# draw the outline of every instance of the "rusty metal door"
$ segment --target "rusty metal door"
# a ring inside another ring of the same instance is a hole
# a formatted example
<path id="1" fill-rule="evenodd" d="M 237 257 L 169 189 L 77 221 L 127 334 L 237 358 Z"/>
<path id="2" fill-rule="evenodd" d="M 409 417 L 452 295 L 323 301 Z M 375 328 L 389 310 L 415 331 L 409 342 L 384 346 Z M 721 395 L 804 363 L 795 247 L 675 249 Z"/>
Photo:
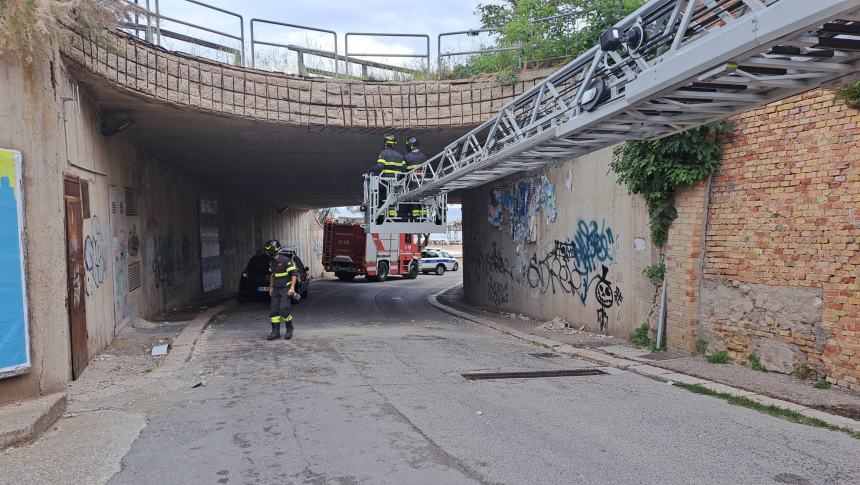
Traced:
<path id="1" fill-rule="evenodd" d="M 67 244 L 67 262 L 68 276 L 67 289 L 68 293 L 67 302 L 70 331 L 72 374 L 72 379 L 77 379 L 88 363 L 87 334 L 85 299 L 86 288 L 84 268 L 82 205 L 80 195 L 80 182 L 76 179 L 67 178 L 64 182 L 65 194 Z"/>

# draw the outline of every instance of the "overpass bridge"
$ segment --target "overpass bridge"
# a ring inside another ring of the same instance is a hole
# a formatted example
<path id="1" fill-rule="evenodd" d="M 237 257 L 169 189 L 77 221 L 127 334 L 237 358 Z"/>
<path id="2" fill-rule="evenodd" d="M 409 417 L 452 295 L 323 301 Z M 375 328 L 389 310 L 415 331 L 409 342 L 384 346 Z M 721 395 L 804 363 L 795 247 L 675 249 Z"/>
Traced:
<path id="1" fill-rule="evenodd" d="M 107 39 L 93 39 L 78 35 L 63 50 L 75 76 L 100 108 L 118 123 L 126 119 L 134 120 L 124 133 L 140 142 L 155 156 L 211 184 L 278 205 L 306 209 L 359 204 L 362 199 L 362 174 L 375 162 L 384 132 L 393 131 L 402 139 L 416 134 L 426 151 L 433 153 L 484 121 L 517 96 L 532 88 L 548 72 L 535 70 L 514 83 L 500 83 L 494 76 L 446 81 L 376 82 L 321 78 L 309 78 L 228 65 L 177 52 L 171 52 L 130 35 L 119 32 Z M 287 193 L 275 175 L 282 172 L 295 182 Z"/>

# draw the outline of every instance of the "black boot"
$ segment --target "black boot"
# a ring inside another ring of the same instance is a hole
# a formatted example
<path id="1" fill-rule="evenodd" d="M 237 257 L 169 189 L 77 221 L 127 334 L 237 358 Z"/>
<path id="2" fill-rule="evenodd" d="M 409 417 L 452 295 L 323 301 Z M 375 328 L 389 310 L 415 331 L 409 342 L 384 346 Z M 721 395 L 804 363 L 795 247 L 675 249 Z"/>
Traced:
<path id="1" fill-rule="evenodd" d="M 267 340 L 274 340 L 279 338 L 280 336 L 280 324 L 278 323 L 272 323 L 272 330 L 270 334 L 268 335 Z"/>
<path id="2" fill-rule="evenodd" d="M 288 340 L 292 338 L 293 332 L 293 325 L 289 322 L 286 326 L 285 330 L 284 339 Z"/>

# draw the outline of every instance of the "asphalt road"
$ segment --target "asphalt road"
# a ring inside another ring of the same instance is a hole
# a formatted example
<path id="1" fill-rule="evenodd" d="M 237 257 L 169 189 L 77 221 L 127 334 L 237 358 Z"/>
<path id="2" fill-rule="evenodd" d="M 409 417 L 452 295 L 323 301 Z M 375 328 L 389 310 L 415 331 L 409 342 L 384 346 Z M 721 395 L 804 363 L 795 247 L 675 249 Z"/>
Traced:
<path id="1" fill-rule="evenodd" d="M 548 351 L 440 312 L 426 303 L 429 293 L 457 282 L 459 275 L 421 276 L 415 281 L 395 280 L 384 283 L 315 281 L 309 299 L 295 307 L 296 333 L 294 340 L 264 341 L 269 330 L 266 305 L 244 304 L 216 320 L 201 338 L 190 365 L 198 366 L 207 381 L 206 387 L 184 388 L 161 397 L 149 412 L 146 426 L 122 460 L 122 468 L 110 484 L 263 483 L 354 484 L 559 483 L 748 484 L 860 483 L 860 442 L 840 433 L 794 424 L 612 368 L 604 375 L 532 379 L 468 381 L 460 373 L 471 371 L 523 371 L 593 367 L 592 363 L 563 356 L 538 356 Z"/>

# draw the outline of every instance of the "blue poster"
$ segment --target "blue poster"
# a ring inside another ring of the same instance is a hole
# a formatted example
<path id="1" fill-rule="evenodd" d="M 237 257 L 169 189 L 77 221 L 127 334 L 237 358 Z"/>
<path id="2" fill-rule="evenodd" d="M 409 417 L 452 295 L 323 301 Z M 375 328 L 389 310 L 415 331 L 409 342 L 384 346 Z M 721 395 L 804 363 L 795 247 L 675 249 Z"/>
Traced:
<path id="1" fill-rule="evenodd" d="M 24 260 L 22 241 L 23 229 L 23 201 L 21 191 L 21 154 L 17 151 L 0 149 L 0 378 L 20 374 L 30 367 L 29 338 L 27 323 Z"/>

